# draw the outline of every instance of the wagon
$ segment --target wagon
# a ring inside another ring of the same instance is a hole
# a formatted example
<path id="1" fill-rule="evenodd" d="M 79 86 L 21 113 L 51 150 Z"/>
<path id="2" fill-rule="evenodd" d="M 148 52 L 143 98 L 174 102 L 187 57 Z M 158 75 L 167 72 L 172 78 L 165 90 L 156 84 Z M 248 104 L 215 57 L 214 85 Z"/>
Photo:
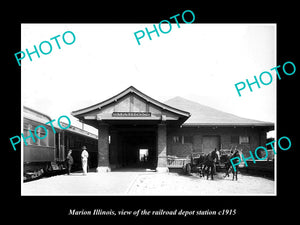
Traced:
<path id="1" fill-rule="evenodd" d="M 199 157 L 200 159 L 201 153 L 191 153 L 191 154 L 184 158 L 185 157 L 167 156 L 168 169 L 169 168 L 177 168 L 182 169 L 185 174 L 189 174 L 192 172 L 199 172 L 200 166 L 199 168 L 198 161 Z"/>
<path id="2" fill-rule="evenodd" d="M 167 167 L 169 168 L 184 169 L 186 167 L 187 163 L 189 163 L 190 159 L 189 161 L 188 157 L 180 157 L 168 155 L 167 158 Z"/>

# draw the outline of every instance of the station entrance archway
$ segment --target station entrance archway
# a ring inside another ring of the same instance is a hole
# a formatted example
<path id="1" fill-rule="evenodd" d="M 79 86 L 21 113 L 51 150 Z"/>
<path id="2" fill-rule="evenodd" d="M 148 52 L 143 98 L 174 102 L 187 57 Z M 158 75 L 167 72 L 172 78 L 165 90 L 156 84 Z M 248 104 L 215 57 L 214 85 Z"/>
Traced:
<path id="1" fill-rule="evenodd" d="M 144 166 L 155 167 L 157 172 L 164 172 L 168 171 L 167 162 L 167 127 L 179 127 L 190 117 L 190 113 L 167 105 L 156 100 L 148 96 L 131 86 L 120 93 L 106 100 L 94 105 L 72 112 L 72 115 L 79 119 L 80 121 L 90 125 L 98 129 L 98 163 L 97 172 L 108 172 L 115 168 L 126 167 L 140 167 Z"/>
<path id="2" fill-rule="evenodd" d="M 109 150 L 110 154 L 110 165 L 113 165 L 117 168 L 144 168 L 155 169 L 157 165 L 157 150 L 156 146 L 157 141 L 156 128 L 154 127 L 136 127 L 124 126 L 122 127 L 114 127 L 111 132 L 110 139 L 110 146 Z"/>

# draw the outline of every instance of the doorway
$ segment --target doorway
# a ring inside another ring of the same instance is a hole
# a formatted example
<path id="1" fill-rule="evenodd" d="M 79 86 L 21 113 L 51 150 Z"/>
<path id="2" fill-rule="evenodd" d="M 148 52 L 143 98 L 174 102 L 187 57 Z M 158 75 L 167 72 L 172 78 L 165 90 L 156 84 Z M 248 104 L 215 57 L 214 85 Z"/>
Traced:
<path id="1" fill-rule="evenodd" d="M 110 150 L 115 157 L 114 161 L 118 168 L 138 168 L 155 169 L 157 164 L 156 135 L 156 131 L 142 128 L 135 128 L 133 129 L 130 128 L 126 129 L 118 129 L 115 136 L 116 138 L 111 140 L 117 143 L 111 143 L 111 146 L 115 146 Z"/>
<path id="2" fill-rule="evenodd" d="M 149 149 L 145 149 L 141 148 L 140 150 L 139 148 L 139 163 L 141 166 L 142 167 L 147 167 L 148 162 L 149 158 Z"/>
<path id="3" fill-rule="evenodd" d="M 203 153 L 207 154 L 208 153 L 209 153 L 215 149 L 216 147 L 217 151 L 220 147 L 220 136 L 203 136 Z"/>

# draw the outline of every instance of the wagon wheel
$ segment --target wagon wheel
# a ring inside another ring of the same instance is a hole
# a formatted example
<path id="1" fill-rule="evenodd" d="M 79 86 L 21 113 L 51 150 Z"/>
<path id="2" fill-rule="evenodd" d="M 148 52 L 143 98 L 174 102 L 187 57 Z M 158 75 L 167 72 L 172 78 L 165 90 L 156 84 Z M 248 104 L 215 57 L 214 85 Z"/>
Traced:
<path id="1" fill-rule="evenodd" d="M 185 168 L 185 173 L 188 175 L 192 174 L 191 173 L 191 164 L 187 164 Z"/>

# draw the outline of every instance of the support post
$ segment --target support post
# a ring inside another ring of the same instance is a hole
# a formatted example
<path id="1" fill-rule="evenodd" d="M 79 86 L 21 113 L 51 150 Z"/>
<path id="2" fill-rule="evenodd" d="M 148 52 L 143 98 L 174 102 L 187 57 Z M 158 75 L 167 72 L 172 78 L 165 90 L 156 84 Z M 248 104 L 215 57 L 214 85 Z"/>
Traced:
<path id="1" fill-rule="evenodd" d="M 109 162 L 109 125 L 100 124 L 98 128 L 98 163 L 97 172 L 110 172 L 111 170 Z"/>
<path id="2" fill-rule="evenodd" d="M 157 162 L 157 166 L 156 171 L 159 172 L 169 172 L 169 170 L 167 166 L 167 137 L 166 124 L 163 123 L 158 125 L 157 134 L 157 155 L 158 159 Z"/>

